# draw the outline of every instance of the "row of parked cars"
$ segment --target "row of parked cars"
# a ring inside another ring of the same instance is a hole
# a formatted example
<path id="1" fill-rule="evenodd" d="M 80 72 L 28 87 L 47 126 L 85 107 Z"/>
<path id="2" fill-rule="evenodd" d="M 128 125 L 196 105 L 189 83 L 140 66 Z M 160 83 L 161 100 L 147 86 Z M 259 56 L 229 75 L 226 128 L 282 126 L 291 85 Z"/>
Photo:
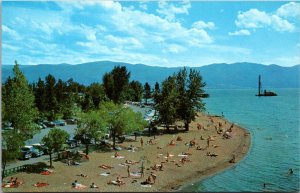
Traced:
<path id="1" fill-rule="evenodd" d="M 39 157 L 43 155 L 47 155 L 49 154 L 49 150 L 48 149 L 44 144 L 36 143 L 37 144 L 27 145 L 25 146 L 20 149 L 19 159 L 22 160 L 24 160 L 32 158 Z M 65 150 L 74 148 L 79 146 L 80 144 L 77 140 L 73 139 L 70 139 L 66 141 L 66 142 L 63 146 L 61 150 Z"/>

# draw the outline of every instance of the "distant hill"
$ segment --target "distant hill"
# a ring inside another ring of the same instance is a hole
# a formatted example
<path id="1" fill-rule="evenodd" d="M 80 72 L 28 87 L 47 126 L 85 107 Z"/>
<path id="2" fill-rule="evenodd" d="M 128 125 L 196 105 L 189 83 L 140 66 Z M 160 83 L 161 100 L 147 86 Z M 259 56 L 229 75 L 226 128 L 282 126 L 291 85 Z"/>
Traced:
<path id="1" fill-rule="evenodd" d="M 263 88 L 269 89 L 276 88 L 299 88 L 299 74 L 300 64 L 292 67 L 284 67 L 276 65 L 266 65 L 251 63 L 238 63 L 230 64 L 220 63 L 199 67 L 195 67 L 194 69 L 199 70 L 208 88 L 257 88 L 258 76 L 260 74 L 262 78 L 262 82 Z M 170 75 L 178 71 L 181 67 L 168 68 L 164 67 L 149 66 L 141 64 L 131 64 L 119 62 L 103 61 L 98 62 L 93 62 L 74 65 L 66 64 L 53 65 L 49 64 L 31 65 L 21 65 L 20 67 L 30 82 L 36 82 L 40 76 L 42 79 L 49 74 L 51 74 L 58 79 L 67 80 L 71 78 L 76 81 L 85 85 L 88 85 L 94 82 L 102 82 L 102 78 L 105 73 L 111 71 L 115 65 L 124 65 L 131 73 L 131 80 L 137 80 L 143 83 L 147 82 L 152 85 L 154 85 L 156 81 L 160 82 Z M 2 83 L 12 74 L 13 65 L 2 65 Z"/>

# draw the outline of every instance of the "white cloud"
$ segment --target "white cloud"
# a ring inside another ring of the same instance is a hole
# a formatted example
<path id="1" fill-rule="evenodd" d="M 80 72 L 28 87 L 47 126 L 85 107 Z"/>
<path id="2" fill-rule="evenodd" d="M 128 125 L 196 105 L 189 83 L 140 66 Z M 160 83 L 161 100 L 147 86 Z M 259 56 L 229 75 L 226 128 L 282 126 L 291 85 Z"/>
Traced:
<path id="1" fill-rule="evenodd" d="M 252 29 L 259 28 L 268 27 L 272 28 L 277 31 L 282 32 L 286 31 L 288 32 L 292 32 L 295 30 L 295 26 L 287 20 L 283 19 L 277 15 L 273 14 L 270 14 L 263 11 L 260 11 L 256 9 L 251 9 L 245 12 L 239 12 L 239 13 L 235 22 L 236 26 L 242 28 L 254 28 Z"/>
<path id="2" fill-rule="evenodd" d="M 19 39 L 17 40 L 21 39 L 21 36 L 14 30 L 5 25 L 2 25 L 2 30 L 5 34 L 6 33 L 14 39 Z"/>
<path id="3" fill-rule="evenodd" d="M 139 7 L 144 10 L 148 10 L 148 7 L 146 3 L 141 1 Z"/>
<path id="4" fill-rule="evenodd" d="M 168 49 L 168 52 L 177 54 L 182 52 L 186 51 L 186 48 L 177 44 L 170 44 L 167 49 Z"/>
<path id="5" fill-rule="evenodd" d="M 228 35 L 233 36 L 237 36 L 248 35 L 252 34 L 247 30 L 244 29 L 236 31 L 232 32 L 229 32 Z"/>
<path id="6" fill-rule="evenodd" d="M 2 48 L 4 49 L 8 49 L 14 51 L 18 51 L 22 48 L 14 46 L 4 43 L 2 43 Z"/>
<path id="7" fill-rule="evenodd" d="M 160 14 L 164 16 L 167 20 L 172 21 L 175 19 L 175 15 L 178 14 L 186 14 L 190 13 L 188 11 L 191 7 L 191 5 L 189 1 L 183 1 L 180 6 L 175 6 L 174 4 L 168 3 L 164 1 L 159 1 L 158 4 L 158 9 L 156 11 Z"/>
<path id="8" fill-rule="evenodd" d="M 192 25 L 192 27 L 199 29 L 203 29 L 207 28 L 209 29 L 213 29 L 215 28 L 215 24 L 213 22 L 209 22 L 205 23 L 204 21 L 196 21 L 198 22 L 194 22 Z"/>
<path id="9" fill-rule="evenodd" d="M 293 2 L 289 2 L 289 3 L 283 5 L 279 8 L 277 9 L 276 13 L 278 16 L 285 17 L 300 17 L 300 3 Z"/>

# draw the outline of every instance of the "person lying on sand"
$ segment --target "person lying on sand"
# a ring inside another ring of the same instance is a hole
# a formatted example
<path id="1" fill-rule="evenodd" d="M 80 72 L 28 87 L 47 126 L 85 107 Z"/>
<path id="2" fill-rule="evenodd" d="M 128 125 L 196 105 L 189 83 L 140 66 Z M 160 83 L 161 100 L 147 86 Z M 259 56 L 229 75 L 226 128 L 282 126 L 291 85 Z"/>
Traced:
<path id="1" fill-rule="evenodd" d="M 114 168 L 114 167 L 107 165 L 103 164 L 97 167 L 99 167 L 105 169 L 110 169 Z"/>
<path id="2" fill-rule="evenodd" d="M 155 180 L 153 179 L 153 175 L 149 175 L 147 179 L 143 182 L 141 182 L 141 184 L 146 185 L 146 184 L 150 184 L 151 185 L 155 183 Z"/>
<path id="3" fill-rule="evenodd" d="M 38 182 L 35 184 L 33 184 L 33 186 L 38 187 L 48 186 L 50 184 L 42 182 Z"/>
<path id="4" fill-rule="evenodd" d="M 219 155 L 218 154 L 207 152 L 207 156 L 215 157 Z"/>
<path id="5" fill-rule="evenodd" d="M 202 150 L 204 149 L 199 146 L 198 147 L 197 145 L 196 150 Z"/>
<path id="6" fill-rule="evenodd" d="M 88 177 L 88 176 L 81 173 L 81 174 L 77 176 L 85 177 L 84 178 Z"/>
<path id="7" fill-rule="evenodd" d="M 221 147 L 219 145 L 213 145 L 213 148 Z"/>
<path id="8" fill-rule="evenodd" d="M 188 152 L 182 152 L 182 155 L 192 155 L 192 153 Z"/>
<path id="9" fill-rule="evenodd" d="M 125 164 L 129 164 L 133 165 L 140 162 L 140 161 L 126 160 L 125 159 Z"/>
<path id="10" fill-rule="evenodd" d="M 187 162 L 191 162 L 188 157 L 189 156 L 186 156 L 184 157 L 179 161 L 183 164 Z"/>
<path id="11" fill-rule="evenodd" d="M 94 182 L 90 185 L 90 188 L 98 188 L 100 187 L 96 186 Z"/>
<path id="12" fill-rule="evenodd" d="M 126 183 L 122 181 L 120 176 L 118 176 L 116 181 L 114 181 L 110 180 L 107 184 L 111 184 L 120 186 L 125 184 Z"/>
<path id="13" fill-rule="evenodd" d="M 182 141 L 183 140 L 181 136 L 178 136 L 176 140 L 177 141 Z"/>

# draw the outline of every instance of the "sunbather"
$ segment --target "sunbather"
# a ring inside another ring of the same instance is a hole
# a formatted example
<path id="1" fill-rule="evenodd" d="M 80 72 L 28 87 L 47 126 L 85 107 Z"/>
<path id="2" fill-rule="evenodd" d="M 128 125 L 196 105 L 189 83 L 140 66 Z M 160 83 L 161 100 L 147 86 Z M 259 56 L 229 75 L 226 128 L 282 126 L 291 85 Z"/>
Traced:
<path id="1" fill-rule="evenodd" d="M 114 157 L 120 157 L 121 155 L 117 152 L 115 152 Z"/>
<path id="2" fill-rule="evenodd" d="M 105 169 L 110 169 L 114 168 L 114 167 L 107 165 L 103 164 L 98 167 Z"/>
<path id="3" fill-rule="evenodd" d="M 49 184 L 48 183 L 38 182 L 35 184 L 33 184 L 33 186 L 38 187 L 48 186 Z"/>

